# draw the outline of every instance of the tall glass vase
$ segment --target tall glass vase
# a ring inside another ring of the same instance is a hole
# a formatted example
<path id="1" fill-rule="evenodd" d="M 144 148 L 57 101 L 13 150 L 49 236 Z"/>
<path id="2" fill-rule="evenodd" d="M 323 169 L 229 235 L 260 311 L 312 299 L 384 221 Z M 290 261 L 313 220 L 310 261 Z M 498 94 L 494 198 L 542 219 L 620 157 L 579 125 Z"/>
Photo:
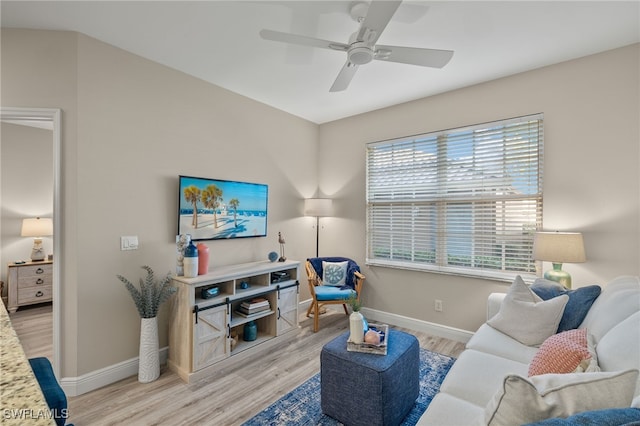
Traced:
<path id="1" fill-rule="evenodd" d="M 158 332 L 157 317 L 151 318 L 141 318 L 141 328 L 139 352 L 139 366 L 138 381 L 141 383 L 148 383 L 157 379 L 160 375 L 159 356 L 159 349 Z"/>

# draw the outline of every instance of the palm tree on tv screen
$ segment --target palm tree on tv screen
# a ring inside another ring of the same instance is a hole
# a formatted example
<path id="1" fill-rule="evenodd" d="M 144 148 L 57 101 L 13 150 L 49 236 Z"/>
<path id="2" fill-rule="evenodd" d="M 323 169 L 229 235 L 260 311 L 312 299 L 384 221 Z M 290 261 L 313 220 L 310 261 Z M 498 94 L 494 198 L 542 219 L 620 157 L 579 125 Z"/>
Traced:
<path id="1" fill-rule="evenodd" d="M 197 212 L 197 204 L 201 194 L 201 190 L 194 185 L 190 185 L 184 189 L 185 200 L 193 205 L 193 210 L 192 225 L 195 229 L 198 227 Z"/>
<path id="2" fill-rule="evenodd" d="M 222 196 L 223 192 L 220 188 L 215 185 L 208 185 L 203 191 L 201 196 L 201 200 L 205 208 L 209 208 L 213 209 L 214 219 L 214 227 L 217 228 L 218 227 L 217 220 L 217 209 L 219 205 L 222 200 Z"/>
<path id="3" fill-rule="evenodd" d="M 237 227 L 237 209 L 240 202 L 237 198 L 234 198 L 229 201 L 229 206 L 233 209 L 234 213 L 234 227 L 238 228 Z"/>

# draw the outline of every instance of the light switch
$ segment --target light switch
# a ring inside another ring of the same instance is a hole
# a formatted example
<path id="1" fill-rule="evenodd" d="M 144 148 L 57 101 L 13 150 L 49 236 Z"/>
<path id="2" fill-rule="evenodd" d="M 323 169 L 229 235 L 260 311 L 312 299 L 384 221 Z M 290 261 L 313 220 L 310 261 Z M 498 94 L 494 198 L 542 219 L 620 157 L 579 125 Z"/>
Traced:
<path id="1" fill-rule="evenodd" d="M 137 250 L 138 248 L 138 237 L 136 236 L 121 236 L 121 249 L 122 251 L 129 250 Z"/>

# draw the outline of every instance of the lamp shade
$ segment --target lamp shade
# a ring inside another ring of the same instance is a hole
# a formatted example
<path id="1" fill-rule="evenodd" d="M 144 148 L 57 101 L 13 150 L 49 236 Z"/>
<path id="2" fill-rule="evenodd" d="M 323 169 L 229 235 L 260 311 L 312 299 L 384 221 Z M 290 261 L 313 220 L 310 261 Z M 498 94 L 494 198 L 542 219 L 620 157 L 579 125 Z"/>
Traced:
<path id="1" fill-rule="evenodd" d="M 26 237 L 38 237 L 49 236 L 53 235 L 53 223 L 51 218 L 41 218 L 29 218 L 23 219 L 21 232 L 21 236 Z"/>
<path id="2" fill-rule="evenodd" d="M 549 261 L 555 263 L 582 263 L 586 261 L 583 238 L 582 233 L 568 232 L 537 232 L 534 237 L 533 255 L 535 260 Z"/>
<path id="3" fill-rule="evenodd" d="M 311 198 L 309 199 L 305 199 L 304 214 L 305 216 L 324 217 L 333 215 L 332 203 L 332 199 Z"/>

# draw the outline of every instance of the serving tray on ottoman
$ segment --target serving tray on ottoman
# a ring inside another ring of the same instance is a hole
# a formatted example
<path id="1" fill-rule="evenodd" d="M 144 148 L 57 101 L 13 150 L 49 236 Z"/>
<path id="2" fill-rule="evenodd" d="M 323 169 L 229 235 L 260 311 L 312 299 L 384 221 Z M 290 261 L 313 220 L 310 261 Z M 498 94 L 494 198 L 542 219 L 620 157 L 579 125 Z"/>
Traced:
<path id="1" fill-rule="evenodd" d="M 352 352 L 357 352 L 374 354 L 381 355 L 387 355 L 388 339 L 389 334 L 388 332 L 389 326 L 385 324 L 374 324 L 369 324 L 369 329 L 374 329 L 384 333 L 384 337 L 381 343 L 377 345 L 366 343 L 356 343 L 349 340 L 347 342 L 347 351 Z"/>

